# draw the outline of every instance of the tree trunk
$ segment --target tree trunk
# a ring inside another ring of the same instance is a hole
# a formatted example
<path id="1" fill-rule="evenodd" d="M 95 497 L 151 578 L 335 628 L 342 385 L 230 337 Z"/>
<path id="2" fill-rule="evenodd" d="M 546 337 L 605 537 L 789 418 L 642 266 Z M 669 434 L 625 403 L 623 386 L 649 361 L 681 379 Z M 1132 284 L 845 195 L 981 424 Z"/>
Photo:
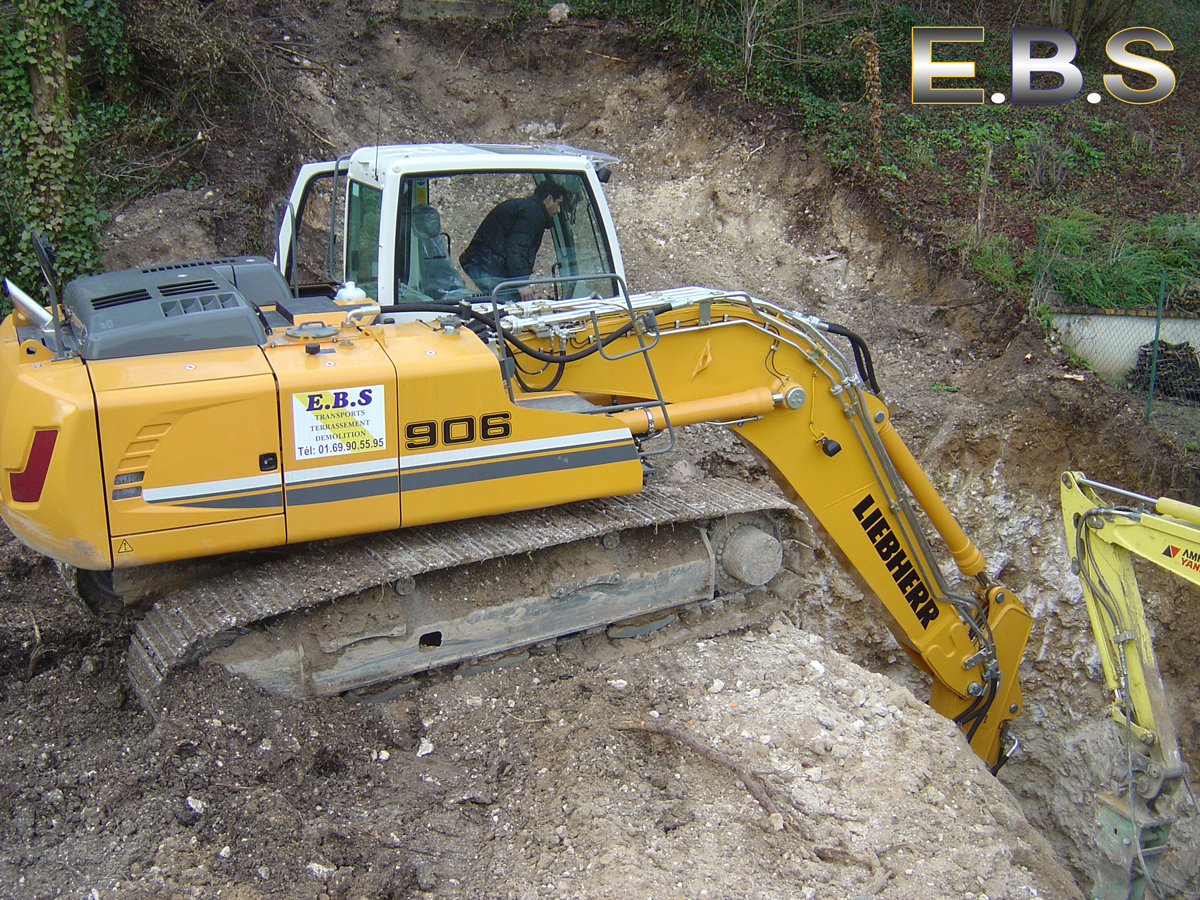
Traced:
<path id="1" fill-rule="evenodd" d="M 49 14 L 37 3 L 21 3 L 18 9 L 26 26 L 26 33 L 39 36 L 30 41 L 28 48 L 30 59 L 25 65 L 32 96 L 31 112 L 36 120 L 45 115 L 63 115 L 70 110 L 67 60 L 68 59 L 66 27 L 60 14 Z"/>
<path id="2" fill-rule="evenodd" d="M 26 48 L 29 58 L 25 68 L 31 95 L 30 115 L 32 128 L 27 136 L 25 163 L 28 179 L 28 204 L 25 211 L 31 226 L 53 233 L 61 227 L 74 156 L 69 88 L 69 63 L 66 24 L 61 14 L 47 11 L 44 4 L 30 0 L 18 4 L 17 10 L 25 26 Z"/>
<path id="3" fill-rule="evenodd" d="M 794 67 L 799 70 L 803 63 L 805 12 L 806 7 L 805 0 L 797 0 L 797 15 L 795 41 L 795 52 Z"/>
<path id="4" fill-rule="evenodd" d="M 1082 53 L 1088 53 L 1099 49 L 1104 41 L 1123 26 L 1136 0 L 1049 0 L 1048 11 L 1051 26 L 1068 32 L 1074 37 Z"/>

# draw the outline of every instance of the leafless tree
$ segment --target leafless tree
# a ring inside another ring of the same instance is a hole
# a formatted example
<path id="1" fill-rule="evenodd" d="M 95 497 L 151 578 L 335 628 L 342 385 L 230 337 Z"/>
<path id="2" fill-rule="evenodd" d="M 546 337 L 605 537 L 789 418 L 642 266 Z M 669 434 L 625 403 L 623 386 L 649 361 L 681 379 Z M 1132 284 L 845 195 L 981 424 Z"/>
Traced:
<path id="1" fill-rule="evenodd" d="M 853 4 L 835 5 L 812 11 L 805 0 L 735 0 L 739 27 L 738 46 L 740 50 L 744 89 L 748 87 L 755 63 L 763 55 L 776 60 L 789 60 L 798 68 L 812 61 L 805 58 L 803 37 L 805 29 L 846 19 L 854 13 Z M 796 15 L 791 25 L 780 27 L 773 25 L 782 8 L 795 3 Z"/>
<path id="2" fill-rule="evenodd" d="M 1083 53 L 1094 48 L 1122 27 L 1137 0 L 1049 0 L 1049 17 L 1051 26 L 1067 31 L 1074 37 Z"/>

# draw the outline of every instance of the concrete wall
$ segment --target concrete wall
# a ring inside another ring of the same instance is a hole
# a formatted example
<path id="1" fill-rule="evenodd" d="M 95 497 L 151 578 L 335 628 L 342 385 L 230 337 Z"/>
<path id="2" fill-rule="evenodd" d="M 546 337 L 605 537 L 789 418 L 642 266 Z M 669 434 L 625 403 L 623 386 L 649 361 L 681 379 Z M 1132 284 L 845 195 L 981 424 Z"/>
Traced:
<path id="1" fill-rule="evenodd" d="M 1157 319 L 1153 316 L 1102 314 L 1088 314 L 1053 312 L 1051 321 L 1063 344 L 1085 360 L 1102 377 L 1109 382 L 1124 382 L 1127 373 L 1136 365 L 1139 348 L 1154 340 Z M 1159 339 L 1175 344 L 1187 342 L 1200 353 L 1200 319 L 1163 318 Z"/>

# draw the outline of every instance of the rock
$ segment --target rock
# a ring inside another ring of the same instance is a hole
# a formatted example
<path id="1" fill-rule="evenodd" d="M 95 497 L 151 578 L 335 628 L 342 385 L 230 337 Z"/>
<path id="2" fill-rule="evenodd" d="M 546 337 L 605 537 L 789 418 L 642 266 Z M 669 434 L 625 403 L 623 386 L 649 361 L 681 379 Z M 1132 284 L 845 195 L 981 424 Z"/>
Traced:
<path id="1" fill-rule="evenodd" d="M 415 874 L 418 888 L 422 891 L 429 892 L 436 890 L 438 883 L 437 875 L 427 867 L 421 866 L 416 869 Z"/>
<path id="2" fill-rule="evenodd" d="M 334 871 L 327 881 L 327 889 L 331 898 L 344 898 L 349 894 L 354 883 L 354 877 L 355 871 L 353 867 L 340 867 Z"/>
<path id="3" fill-rule="evenodd" d="M 322 882 L 327 882 L 337 869 L 317 862 L 309 862 L 305 868 L 313 877 Z"/>
<path id="4" fill-rule="evenodd" d="M 676 803 L 663 813 L 657 821 L 658 825 L 667 833 L 691 823 L 694 819 L 694 814 L 681 803 Z"/>

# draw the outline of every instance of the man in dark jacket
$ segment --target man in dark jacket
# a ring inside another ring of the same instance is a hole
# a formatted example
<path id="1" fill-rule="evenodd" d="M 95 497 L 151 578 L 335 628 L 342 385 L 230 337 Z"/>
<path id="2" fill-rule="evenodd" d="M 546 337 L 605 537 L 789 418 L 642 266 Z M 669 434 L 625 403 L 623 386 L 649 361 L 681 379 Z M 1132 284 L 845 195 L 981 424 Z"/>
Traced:
<path id="1" fill-rule="evenodd" d="M 490 292 L 500 281 L 527 278 L 531 276 L 544 233 L 561 207 L 566 195 L 566 188 L 548 178 L 539 183 L 531 197 L 507 199 L 493 208 L 483 220 L 470 243 L 460 256 L 459 261 L 464 271 L 480 290 Z M 518 292 L 524 300 L 532 296 L 532 288 L 522 287 Z"/>

